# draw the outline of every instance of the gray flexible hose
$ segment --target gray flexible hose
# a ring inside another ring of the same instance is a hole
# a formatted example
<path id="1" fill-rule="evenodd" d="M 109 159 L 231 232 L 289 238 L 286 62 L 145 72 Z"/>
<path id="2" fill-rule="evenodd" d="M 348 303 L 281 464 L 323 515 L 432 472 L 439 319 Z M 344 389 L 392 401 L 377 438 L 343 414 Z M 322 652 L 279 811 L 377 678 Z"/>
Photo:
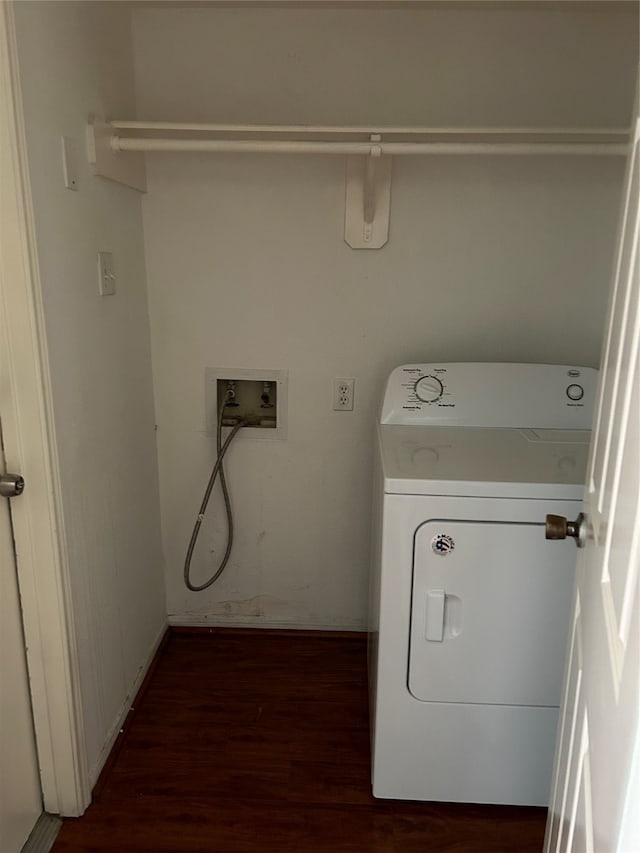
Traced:
<path id="1" fill-rule="evenodd" d="M 217 427 L 217 456 L 192 533 L 188 547 L 184 565 L 184 582 L 188 589 L 195 592 L 201 591 L 212 585 L 222 573 L 228 562 L 233 545 L 233 514 L 227 485 L 223 467 L 223 459 L 232 441 L 238 432 L 246 424 L 241 420 L 236 423 L 222 445 L 222 424 L 226 400 L 220 408 Z M 218 474 L 220 475 L 220 481 L 223 493 L 227 518 L 227 547 L 223 558 L 211 578 L 201 585 L 192 585 L 190 578 L 190 567 L 193 553 L 207 506 Z"/>

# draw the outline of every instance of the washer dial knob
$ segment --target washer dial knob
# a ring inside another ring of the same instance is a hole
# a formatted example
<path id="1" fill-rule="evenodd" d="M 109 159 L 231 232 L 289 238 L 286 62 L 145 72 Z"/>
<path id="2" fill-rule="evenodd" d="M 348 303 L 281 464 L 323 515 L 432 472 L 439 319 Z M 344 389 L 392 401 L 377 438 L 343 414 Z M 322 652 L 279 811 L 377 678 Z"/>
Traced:
<path id="1" fill-rule="evenodd" d="M 423 402 L 435 402 L 440 399 L 444 391 L 443 383 L 437 377 L 430 375 L 419 377 L 415 385 L 415 392 L 417 397 Z"/>

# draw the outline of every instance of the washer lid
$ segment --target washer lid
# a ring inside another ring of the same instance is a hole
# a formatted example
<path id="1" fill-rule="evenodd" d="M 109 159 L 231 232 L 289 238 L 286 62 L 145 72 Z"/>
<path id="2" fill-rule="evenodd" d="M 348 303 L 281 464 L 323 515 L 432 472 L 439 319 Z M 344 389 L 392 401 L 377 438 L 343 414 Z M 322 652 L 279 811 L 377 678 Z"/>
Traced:
<path id="1" fill-rule="evenodd" d="M 567 499 L 581 499 L 585 478 L 590 432 L 586 430 L 559 430 L 379 425 L 378 432 L 385 492 L 391 494 Z"/>

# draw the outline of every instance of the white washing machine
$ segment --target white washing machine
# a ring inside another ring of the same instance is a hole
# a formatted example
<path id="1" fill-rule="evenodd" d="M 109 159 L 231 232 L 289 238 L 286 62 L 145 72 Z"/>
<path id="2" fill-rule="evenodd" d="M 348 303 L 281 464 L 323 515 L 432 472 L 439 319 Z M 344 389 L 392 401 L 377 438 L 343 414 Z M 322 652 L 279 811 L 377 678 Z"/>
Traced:
<path id="1" fill-rule="evenodd" d="M 375 797 L 544 806 L 548 804 L 576 561 L 576 542 L 545 540 L 546 513 L 576 518 L 581 507 L 597 373 L 589 368 L 556 365 L 447 363 L 406 365 L 395 369 L 388 379 L 379 421 L 374 488 L 374 525 L 369 638 L 369 669 L 373 792 Z"/>

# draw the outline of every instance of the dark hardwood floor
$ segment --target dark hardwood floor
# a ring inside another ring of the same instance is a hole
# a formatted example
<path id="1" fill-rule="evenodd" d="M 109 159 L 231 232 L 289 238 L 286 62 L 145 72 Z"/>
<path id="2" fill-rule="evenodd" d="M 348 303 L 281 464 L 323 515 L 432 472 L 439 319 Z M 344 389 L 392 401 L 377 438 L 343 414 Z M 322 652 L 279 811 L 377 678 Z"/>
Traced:
<path id="1" fill-rule="evenodd" d="M 94 801 L 83 818 L 65 820 L 53 851 L 137 851 L 243 853 L 248 851 L 338 853 L 533 853 L 542 849 L 546 813 L 543 809 L 374 800 L 370 792 L 365 639 L 361 636 L 257 631 L 172 632 L 94 792 Z"/>

